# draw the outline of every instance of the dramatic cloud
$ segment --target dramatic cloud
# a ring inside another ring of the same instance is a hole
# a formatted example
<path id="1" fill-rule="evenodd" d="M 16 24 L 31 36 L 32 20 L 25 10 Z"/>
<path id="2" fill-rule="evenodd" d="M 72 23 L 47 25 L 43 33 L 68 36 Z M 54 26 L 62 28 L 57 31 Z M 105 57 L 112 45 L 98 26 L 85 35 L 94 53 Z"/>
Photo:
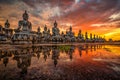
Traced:
<path id="1" fill-rule="evenodd" d="M 113 32 L 116 36 L 117 32 L 116 29 L 119 28 L 120 24 L 120 11 L 119 13 L 120 7 L 120 0 L 61 0 L 38 0 L 0 0 L 0 24 L 3 25 L 6 19 L 9 19 L 12 28 L 16 28 L 18 26 L 18 22 L 21 18 L 22 20 L 22 15 L 25 9 L 26 10 L 27 10 L 29 14 L 30 18 L 29 20 L 31 21 L 33 26 L 33 30 L 37 30 L 38 25 L 39 26 L 43 29 L 43 28 L 45 24 L 51 29 L 53 26 L 54 21 L 57 20 L 58 22 L 58 27 L 63 31 L 65 31 L 65 29 L 68 29 L 71 24 L 73 27 L 73 31 L 77 33 L 79 29 L 83 29 L 82 30 L 84 34 L 86 30 L 87 31 L 90 33 L 95 33 L 99 34 L 103 36 L 106 35 L 108 39 L 109 38 L 111 37 L 105 34 L 109 34 Z"/>
<path id="2" fill-rule="evenodd" d="M 111 21 L 119 21 L 120 19 L 120 12 L 116 13 L 112 15 L 109 17 Z"/>

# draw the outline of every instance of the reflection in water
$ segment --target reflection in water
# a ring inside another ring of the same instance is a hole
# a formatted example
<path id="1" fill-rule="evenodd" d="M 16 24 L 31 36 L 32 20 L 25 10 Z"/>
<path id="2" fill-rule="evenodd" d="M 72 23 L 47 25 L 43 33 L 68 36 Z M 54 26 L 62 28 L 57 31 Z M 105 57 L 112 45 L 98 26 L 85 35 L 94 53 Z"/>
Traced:
<path id="1" fill-rule="evenodd" d="M 9 62 L 9 58 L 13 58 L 11 59 L 17 62 L 17 69 L 18 67 L 21 71 L 20 72 L 20 77 L 25 77 L 23 76 L 27 75 L 28 71 L 28 69 L 31 65 L 32 57 L 36 57 L 39 61 L 40 58 L 43 58 L 45 62 L 44 63 L 46 62 L 47 64 L 48 62 L 51 63 L 46 59 L 50 59 L 51 58 L 53 65 L 54 63 L 54 68 L 55 66 L 56 68 L 59 63 L 60 57 L 61 56 L 63 55 L 65 58 L 65 55 L 69 57 L 70 61 L 77 60 L 73 58 L 75 58 L 76 57 L 72 57 L 77 53 L 78 53 L 80 58 L 84 55 L 82 54 L 86 55 L 84 54 L 88 55 L 92 55 L 92 51 L 93 52 L 94 52 L 101 49 L 106 49 L 105 46 L 106 45 L 91 45 L 85 44 L 87 45 L 78 45 L 80 46 L 76 45 L 77 46 L 72 45 L 68 45 L 64 46 L 66 45 L 56 46 L 40 46 L 24 47 L 18 47 L 14 49 L 8 50 L 2 50 L 1 48 L 0 53 L 0 62 L 4 62 L 3 63 L 5 67 L 9 66 L 7 65 Z M 75 51 L 77 50 L 78 52 Z M 61 65 L 61 60 L 60 63 Z M 90 52 L 91 54 L 89 54 Z M 44 65 L 43 67 L 45 67 Z"/>
<path id="2" fill-rule="evenodd" d="M 47 59 L 47 57 L 51 56 L 50 55 L 51 50 L 52 52 L 52 56 L 51 60 L 52 59 L 54 63 L 55 68 L 56 66 L 57 65 L 60 54 L 60 52 L 67 54 L 68 54 L 70 59 L 72 60 L 74 51 L 75 50 L 75 46 L 41 46 L 35 47 L 37 46 L 33 46 L 29 48 L 21 48 L 17 50 L 7 51 L 0 50 L 0 53 L 3 53 L 1 54 L 0 55 L 0 61 L 3 57 L 3 63 L 6 67 L 9 60 L 9 57 L 12 57 L 12 52 L 14 56 L 13 59 L 17 61 L 17 67 L 21 69 L 22 69 L 21 73 L 25 73 L 26 75 L 27 71 L 27 66 L 28 68 L 31 64 L 31 59 L 33 55 L 34 57 L 34 54 L 36 54 L 38 59 L 40 58 L 41 53 L 43 54 L 45 62 Z M 97 51 L 95 50 L 99 48 L 97 47 L 101 48 L 103 47 L 99 47 L 103 45 L 89 45 L 91 46 L 85 45 L 76 46 L 79 48 L 79 53 L 81 57 L 82 55 L 82 51 L 85 51 L 87 55 L 89 46 L 91 51 L 93 50 L 92 46 L 94 46 L 94 51 Z"/>

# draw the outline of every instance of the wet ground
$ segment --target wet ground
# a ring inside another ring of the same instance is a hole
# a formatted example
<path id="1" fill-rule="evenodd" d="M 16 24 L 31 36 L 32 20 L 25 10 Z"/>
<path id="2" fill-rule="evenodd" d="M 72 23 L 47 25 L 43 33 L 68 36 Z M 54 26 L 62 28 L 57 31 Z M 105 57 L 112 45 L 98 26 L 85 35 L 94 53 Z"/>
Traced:
<path id="1" fill-rule="evenodd" d="M 14 45 L 2 46 L 0 48 L 0 80 L 120 80 L 120 46 L 118 45 L 104 45 L 102 44 L 98 45 L 90 44 L 86 45 L 82 44 L 83 45 L 62 45 L 54 46 L 56 45 L 49 46 L 51 45 L 37 46 L 12 46 Z"/>

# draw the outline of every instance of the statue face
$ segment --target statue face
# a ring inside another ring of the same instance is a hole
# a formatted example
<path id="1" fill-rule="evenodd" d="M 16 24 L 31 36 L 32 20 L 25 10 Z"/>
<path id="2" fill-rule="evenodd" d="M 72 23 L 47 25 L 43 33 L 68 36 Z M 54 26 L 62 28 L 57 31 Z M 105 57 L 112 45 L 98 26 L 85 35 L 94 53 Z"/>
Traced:
<path id="1" fill-rule="evenodd" d="M 81 33 L 81 30 L 78 32 Z"/>
<path id="2" fill-rule="evenodd" d="M 47 27 L 46 28 L 45 26 L 44 31 L 47 31 Z"/>
<path id="3" fill-rule="evenodd" d="M 10 27 L 10 25 L 8 21 L 8 19 L 5 24 L 5 27 L 8 28 Z"/>
<path id="4" fill-rule="evenodd" d="M 55 27 L 57 27 L 57 23 L 55 21 L 54 26 Z"/>
<path id="5" fill-rule="evenodd" d="M 72 28 L 70 26 L 70 31 L 72 31 Z"/>
<path id="6" fill-rule="evenodd" d="M 23 15 L 23 20 L 28 20 L 28 16 L 27 15 Z"/>
<path id="7" fill-rule="evenodd" d="M 38 32 L 40 32 L 40 28 L 38 28 Z"/>
<path id="8" fill-rule="evenodd" d="M 53 25 L 56 27 L 57 27 L 57 24 Z"/>

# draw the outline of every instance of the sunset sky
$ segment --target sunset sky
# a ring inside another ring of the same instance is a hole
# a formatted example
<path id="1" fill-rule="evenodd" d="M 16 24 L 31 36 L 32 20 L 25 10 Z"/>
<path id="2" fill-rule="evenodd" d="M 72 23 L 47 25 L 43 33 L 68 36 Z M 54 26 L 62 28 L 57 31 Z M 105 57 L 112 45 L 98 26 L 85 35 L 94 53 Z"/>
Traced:
<path id="1" fill-rule="evenodd" d="M 83 34 L 87 31 L 88 33 L 92 33 L 97 35 L 106 36 L 107 40 L 108 38 L 112 38 L 114 40 L 120 40 L 120 0 L 0 0 L 0 25 L 4 26 L 6 19 L 8 19 L 11 25 L 11 28 L 17 28 L 18 26 L 18 21 L 22 19 L 22 14 L 23 14 L 25 10 L 27 10 L 29 14 L 29 20 L 32 24 L 32 27 L 34 31 L 36 31 L 39 25 L 43 30 L 45 24 L 51 29 L 55 20 L 58 22 L 58 26 L 62 32 L 63 31 L 68 30 L 71 25 L 73 27 L 73 31 L 77 34 L 79 30 L 80 29 L 81 29 Z"/>

